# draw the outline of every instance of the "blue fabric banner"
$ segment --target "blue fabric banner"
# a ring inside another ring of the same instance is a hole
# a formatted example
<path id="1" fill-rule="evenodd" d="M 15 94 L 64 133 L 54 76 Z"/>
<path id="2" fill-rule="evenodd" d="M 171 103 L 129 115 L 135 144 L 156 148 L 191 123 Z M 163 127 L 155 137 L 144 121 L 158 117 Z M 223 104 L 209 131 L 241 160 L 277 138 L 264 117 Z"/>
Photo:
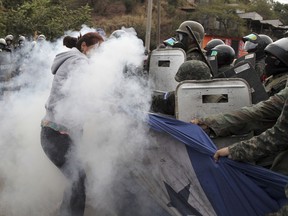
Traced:
<path id="1" fill-rule="evenodd" d="M 288 177 L 271 171 L 267 169 L 246 163 L 237 162 L 223 157 L 216 163 L 212 157 L 217 149 L 215 145 L 203 130 L 199 126 L 184 122 L 171 118 L 154 114 L 149 114 L 148 123 L 153 130 L 163 133 L 164 132 L 172 136 L 186 145 L 188 158 L 179 158 L 179 160 L 190 160 L 199 182 L 208 199 L 214 210 L 218 216 L 238 216 L 249 215 L 253 216 L 260 215 L 262 216 L 268 213 L 275 212 L 281 208 L 288 201 L 286 197 L 284 188 L 288 182 Z M 181 208 L 178 204 L 178 211 L 182 213 Z M 171 174 L 175 171 L 171 169 Z"/>

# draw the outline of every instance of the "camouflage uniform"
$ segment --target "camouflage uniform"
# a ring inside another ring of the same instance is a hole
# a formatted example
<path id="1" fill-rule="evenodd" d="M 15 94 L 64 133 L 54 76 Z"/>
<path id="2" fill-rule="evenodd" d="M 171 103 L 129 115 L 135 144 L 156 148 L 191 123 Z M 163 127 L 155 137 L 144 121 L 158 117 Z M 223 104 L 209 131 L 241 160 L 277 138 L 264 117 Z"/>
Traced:
<path id="1" fill-rule="evenodd" d="M 271 97 L 266 101 L 261 102 L 251 107 L 243 107 L 240 111 L 236 111 L 230 114 L 220 114 L 213 117 L 202 119 L 218 136 L 226 136 L 232 134 L 236 134 L 245 133 L 251 130 L 260 128 L 266 131 L 257 136 L 255 136 L 250 139 L 233 144 L 228 147 L 230 153 L 229 157 L 234 160 L 250 162 L 255 161 L 266 156 L 278 154 L 271 169 L 282 173 L 288 175 L 288 169 L 287 165 L 288 157 L 288 136 L 287 132 L 288 124 L 288 86 L 285 89 Z M 281 215 L 288 215 L 288 205 L 286 205 L 278 212 L 270 215 L 280 216 Z M 288 186 L 286 185 L 285 191 L 288 198 Z"/>
<path id="2" fill-rule="evenodd" d="M 286 151 L 288 148 L 288 136 L 287 132 L 288 124 L 288 87 L 280 93 L 285 93 L 281 99 L 278 95 L 273 96 L 270 98 L 277 98 L 274 105 L 275 106 L 275 113 L 271 113 L 271 114 L 264 119 L 257 119 L 256 122 L 267 120 L 268 121 L 276 121 L 276 124 L 259 135 L 255 136 L 248 140 L 243 141 L 229 146 L 230 156 L 233 160 L 250 161 L 256 161 L 261 158 L 267 156 L 274 154 L 275 155 L 282 151 Z M 263 108 L 263 106 L 258 109 L 261 114 L 261 112 L 266 113 L 269 109 L 270 113 L 274 111 L 274 107 L 268 107 L 266 104 Z M 274 115 L 276 113 L 279 114 L 279 111 L 281 112 L 278 118 Z M 269 102 L 273 102 L 270 99 Z M 264 102 L 259 104 L 265 104 Z M 264 109 L 268 109 L 266 110 L 263 112 Z M 280 111 L 280 106 L 282 108 Z M 261 126 L 261 124 L 258 125 Z M 288 174 L 288 172 L 285 173 Z"/>
<path id="3" fill-rule="evenodd" d="M 210 70 L 208 66 L 203 62 L 198 60 L 188 60 L 181 64 L 175 76 L 175 81 L 180 82 L 187 80 L 202 80 L 209 79 L 211 78 L 210 74 Z M 160 113 L 173 116 L 175 115 L 175 93 L 176 92 L 173 91 L 169 92 L 161 92 L 159 93 L 157 92 L 152 95 L 152 102 L 151 106 L 150 111 L 158 113 Z"/>
<path id="4" fill-rule="evenodd" d="M 202 119 L 204 123 L 208 125 L 212 129 L 216 136 L 227 136 L 235 134 L 245 134 L 257 129 L 261 129 L 262 132 L 272 127 L 276 122 L 281 113 L 285 100 L 288 96 L 288 88 L 285 88 L 284 90 L 266 100 L 254 105 L 250 107 L 244 107 L 239 110 L 230 113 L 213 115 L 209 117 Z"/>
<path id="5" fill-rule="evenodd" d="M 202 80 L 209 79 L 211 78 L 210 74 L 210 70 L 207 66 L 207 65 L 202 62 L 201 60 L 187 60 L 187 61 L 181 64 L 175 76 L 175 80 L 178 82 L 184 81 L 187 80 Z"/>
<path id="6" fill-rule="evenodd" d="M 265 71 L 265 63 L 266 65 L 265 60 L 265 58 L 260 58 L 262 59 L 256 60 L 255 65 L 255 69 L 256 73 L 262 82 L 262 78 Z"/>
<path id="7" fill-rule="evenodd" d="M 186 60 L 198 60 L 202 61 L 206 63 L 205 58 L 204 60 L 204 55 L 200 53 L 202 52 L 205 53 L 202 51 L 198 51 L 200 50 L 196 47 L 193 47 L 186 51 Z"/>
<path id="8" fill-rule="evenodd" d="M 283 72 L 285 73 L 276 74 L 278 75 L 273 75 L 269 77 L 265 80 L 264 85 L 265 89 L 269 96 L 271 96 L 277 93 L 283 89 L 285 88 L 288 77 L 288 72 Z"/>

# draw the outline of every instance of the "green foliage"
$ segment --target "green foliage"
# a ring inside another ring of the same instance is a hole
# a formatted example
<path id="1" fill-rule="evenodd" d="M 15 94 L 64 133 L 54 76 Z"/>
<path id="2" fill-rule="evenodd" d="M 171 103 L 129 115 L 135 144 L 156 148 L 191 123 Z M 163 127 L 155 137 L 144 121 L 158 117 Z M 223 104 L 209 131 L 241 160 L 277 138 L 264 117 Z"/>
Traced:
<path id="1" fill-rule="evenodd" d="M 7 16 L 11 18 L 6 21 L 6 32 L 12 33 L 16 35 L 22 34 L 28 36 L 33 36 L 35 32 L 40 32 L 43 34 L 45 34 L 48 39 L 53 39 L 61 36 L 65 33 L 63 31 L 79 29 L 83 23 L 84 24 L 91 25 L 91 8 L 88 6 L 83 6 L 76 10 L 70 10 L 58 4 L 51 4 L 49 0 L 34 0 L 30 2 L 26 2 L 16 9 L 12 9 L 7 12 Z"/>
<path id="2" fill-rule="evenodd" d="M 5 34 L 6 36 L 5 25 L 7 18 L 5 15 L 5 11 L 4 13 L 3 8 L 0 7 L 0 38 L 4 36 Z"/>
<path id="3" fill-rule="evenodd" d="M 282 4 L 278 2 L 276 2 L 275 4 L 274 2 L 273 9 L 277 17 L 282 21 L 284 25 L 288 25 L 288 4 Z"/>
<path id="4" fill-rule="evenodd" d="M 9 9 L 13 8 L 17 8 L 17 7 L 25 2 L 25 0 L 2 0 L 1 2 L 4 8 Z M 27 0 L 26 2 L 28 2 Z"/>
<path id="5" fill-rule="evenodd" d="M 205 30 L 210 31 L 208 30 L 213 30 L 213 34 L 219 35 L 223 35 L 223 36 L 227 35 L 236 37 L 244 34 L 245 28 L 243 28 L 244 22 L 236 13 L 236 9 L 239 9 L 243 6 L 239 5 L 238 4 L 237 8 L 235 6 L 227 4 L 223 4 L 223 0 L 216 0 L 209 4 L 209 8 L 207 4 L 202 4 L 197 7 L 197 11 L 190 16 L 189 19 L 198 21 L 201 23 L 205 23 Z M 219 24 L 219 29 L 214 25 L 217 23 Z"/>
<path id="6" fill-rule="evenodd" d="M 90 26 L 102 27 L 108 33 L 123 26 L 128 27 L 134 27 L 138 33 L 138 37 L 145 39 L 146 27 L 147 0 L 0 0 L 0 37 L 9 34 L 17 35 L 22 34 L 26 36 L 33 36 L 35 32 L 40 32 L 46 35 L 47 39 L 53 39 L 63 35 L 66 30 L 79 30 L 84 23 Z M 281 4 L 272 0 L 209 0 L 210 4 L 200 3 L 197 4 L 197 9 L 191 13 L 184 12 L 178 8 L 188 6 L 187 0 L 168 0 L 166 1 L 160 1 L 161 7 L 161 40 L 173 36 L 180 23 L 186 20 L 194 20 L 204 24 L 206 32 L 214 34 L 229 36 L 241 36 L 247 33 L 247 29 L 244 22 L 236 13 L 236 9 L 240 9 L 246 12 L 255 11 L 261 15 L 264 19 L 279 19 L 286 25 L 288 25 L 288 4 Z M 153 1 L 153 21 L 151 35 L 151 45 L 157 45 L 156 37 L 157 29 L 157 1 Z M 126 6 L 126 14 L 116 14 L 112 14 L 119 5 Z M 225 3 L 238 3 L 237 7 Z M 217 22 L 221 26 L 217 31 Z M 109 18 L 106 17 L 110 10 Z"/>
<path id="7" fill-rule="evenodd" d="M 250 4 L 249 5 L 248 4 L 247 11 L 252 12 L 256 12 L 262 16 L 264 20 L 272 19 L 276 19 L 278 18 L 275 14 L 273 10 L 271 10 L 272 6 L 273 6 L 272 1 L 268 0 L 252 0 Z"/>

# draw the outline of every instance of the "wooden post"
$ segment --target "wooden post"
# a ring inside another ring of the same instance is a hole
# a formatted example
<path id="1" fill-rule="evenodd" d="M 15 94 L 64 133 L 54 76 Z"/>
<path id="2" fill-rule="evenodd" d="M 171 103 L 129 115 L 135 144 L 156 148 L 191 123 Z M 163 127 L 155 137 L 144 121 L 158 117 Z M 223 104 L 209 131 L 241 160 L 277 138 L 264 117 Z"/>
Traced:
<path id="1" fill-rule="evenodd" d="M 157 46 L 160 45 L 160 41 L 161 35 L 160 37 L 161 33 L 161 9 L 160 0 L 157 0 Z"/>
<path id="2" fill-rule="evenodd" d="M 147 20 L 146 31 L 145 44 L 145 48 L 147 52 L 150 52 L 150 48 L 151 32 L 151 28 L 152 18 L 153 0 L 148 0 L 147 13 Z"/>

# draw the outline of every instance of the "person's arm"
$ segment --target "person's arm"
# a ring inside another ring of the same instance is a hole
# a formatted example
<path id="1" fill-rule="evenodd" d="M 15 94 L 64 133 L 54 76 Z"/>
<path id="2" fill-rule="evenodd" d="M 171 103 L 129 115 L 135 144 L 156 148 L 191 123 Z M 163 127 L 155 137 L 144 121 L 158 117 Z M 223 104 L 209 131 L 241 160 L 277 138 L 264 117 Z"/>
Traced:
<path id="1" fill-rule="evenodd" d="M 203 125 L 209 126 L 210 129 L 214 132 L 216 136 L 227 136 L 235 134 L 244 134 L 257 129 L 257 130 L 261 129 L 262 131 L 266 130 L 274 125 L 282 110 L 285 100 L 288 96 L 288 88 L 285 88 L 284 90 L 273 96 L 272 96 L 267 100 L 259 103 L 250 107 L 244 107 L 239 110 L 230 113 L 213 115 L 206 118 L 199 119 L 198 121 Z M 193 120 L 190 122 L 194 123 Z"/>
<path id="2" fill-rule="evenodd" d="M 288 125 L 288 99 L 286 99 L 285 103 L 282 110 L 281 114 L 277 120 L 276 124 L 271 128 L 267 130 L 258 136 L 255 136 L 248 140 L 242 141 L 225 148 L 223 148 L 217 151 L 214 156 L 216 162 L 220 156 L 229 156 L 231 159 L 241 161 L 251 162 L 278 152 L 288 149 L 288 135 L 287 131 Z"/>

